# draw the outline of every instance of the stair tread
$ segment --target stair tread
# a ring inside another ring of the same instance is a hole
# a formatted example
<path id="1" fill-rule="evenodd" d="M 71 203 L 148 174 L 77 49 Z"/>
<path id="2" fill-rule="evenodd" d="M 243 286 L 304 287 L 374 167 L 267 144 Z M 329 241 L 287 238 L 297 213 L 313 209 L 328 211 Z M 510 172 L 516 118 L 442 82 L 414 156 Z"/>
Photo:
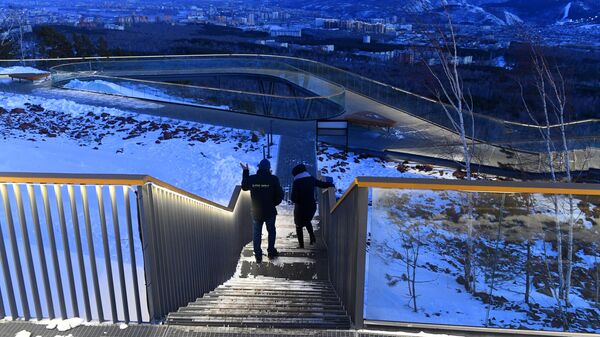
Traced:
<path id="1" fill-rule="evenodd" d="M 347 316 L 333 313 L 323 312 L 295 312 L 295 316 L 291 317 L 289 312 L 269 311 L 262 311 L 258 312 L 249 310 L 221 312 L 215 311 L 213 312 L 201 310 L 203 311 L 179 311 L 172 314 L 171 318 L 180 317 L 178 318 L 212 317 L 245 318 L 309 318 L 328 319 L 333 318 L 338 319 L 343 319 Z"/>
<path id="2" fill-rule="evenodd" d="M 309 297 L 338 297 L 332 292 L 314 292 L 312 293 L 304 291 L 275 291 L 264 289 L 265 290 L 257 289 L 217 289 L 210 292 L 213 294 L 240 294 L 245 295 L 249 294 L 258 295 L 269 295 L 286 296 Z"/>
<path id="3" fill-rule="evenodd" d="M 339 305 L 317 306 L 319 305 L 294 305 L 290 306 L 286 305 L 274 306 L 270 304 L 264 305 L 257 304 L 241 305 L 236 305 L 232 303 L 212 303 L 210 304 L 189 304 L 188 306 L 182 307 L 178 310 L 212 310 L 216 308 L 221 310 L 226 308 L 234 310 L 240 310 L 244 309 L 253 310 L 291 311 L 297 310 L 304 311 L 340 311 L 344 309 Z"/>

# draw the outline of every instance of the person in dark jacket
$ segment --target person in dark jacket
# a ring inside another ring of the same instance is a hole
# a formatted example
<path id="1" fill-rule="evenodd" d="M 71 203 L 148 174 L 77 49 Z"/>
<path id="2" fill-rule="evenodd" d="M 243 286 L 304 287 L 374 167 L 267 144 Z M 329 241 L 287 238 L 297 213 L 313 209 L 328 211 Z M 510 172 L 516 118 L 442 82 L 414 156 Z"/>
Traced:
<path id="1" fill-rule="evenodd" d="M 266 223 L 268 234 L 268 257 L 273 258 L 277 257 L 278 253 L 275 247 L 275 239 L 276 235 L 275 224 L 277 213 L 276 206 L 280 204 L 284 197 L 284 192 L 277 177 L 271 174 L 270 163 L 267 159 L 263 159 L 259 164 L 257 173 L 254 175 L 250 175 L 248 165 L 240 164 L 243 170 L 242 190 L 251 192 L 252 206 L 251 210 L 253 219 L 253 241 L 255 258 L 258 263 L 262 262 L 262 254 L 261 244 L 263 223 Z"/>
<path id="2" fill-rule="evenodd" d="M 315 187 L 322 188 L 327 188 L 334 187 L 334 183 L 321 181 L 311 176 L 303 163 L 293 167 L 292 174 L 294 178 L 292 187 L 291 200 L 295 205 L 294 212 L 294 220 L 299 244 L 299 248 L 304 248 L 303 227 L 306 227 L 309 234 L 311 245 L 315 243 L 315 237 L 311 222 L 316 212 Z"/>

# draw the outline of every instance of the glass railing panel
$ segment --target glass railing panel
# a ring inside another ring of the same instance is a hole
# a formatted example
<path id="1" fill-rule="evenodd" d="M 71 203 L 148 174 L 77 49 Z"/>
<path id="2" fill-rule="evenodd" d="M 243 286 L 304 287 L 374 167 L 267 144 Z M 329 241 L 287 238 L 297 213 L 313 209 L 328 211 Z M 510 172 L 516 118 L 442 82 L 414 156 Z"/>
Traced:
<path id="1" fill-rule="evenodd" d="M 166 83 L 102 76 L 86 75 L 81 72 L 78 77 L 74 77 L 72 73 L 61 72 L 54 80 L 56 85 L 66 88 L 164 102 L 196 106 L 258 115 L 297 120 L 310 120 L 336 117 L 344 112 L 344 90 L 327 96 L 307 96 L 301 97 L 268 95 L 251 92 Z"/>
<path id="2" fill-rule="evenodd" d="M 367 320 L 483 327 L 600 333 L 600 196 L 512 193 L 495 193 L 374 188 L 371 198 L 364 313 Z"/>

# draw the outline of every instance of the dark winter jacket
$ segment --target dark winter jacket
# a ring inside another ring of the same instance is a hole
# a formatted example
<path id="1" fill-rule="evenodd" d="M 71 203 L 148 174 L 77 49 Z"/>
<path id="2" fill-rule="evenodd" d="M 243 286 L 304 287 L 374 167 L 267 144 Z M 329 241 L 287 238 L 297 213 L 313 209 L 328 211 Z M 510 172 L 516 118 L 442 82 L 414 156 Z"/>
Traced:
<path id="1" fill-rule="evenodd" d="M 295 223 L 299 225 L 311 220 L 314 215 L 316 210 L 315 187 L 322 188 L 327 188 L 334 187 L 334 183 L 321 181 L 311 176 L 308 172 L 304 171 L 294 176 L 294 180 L 292 188 L 291 200 L 295 205 L 294 213 Z"/>
<path id="2" fill-rule="evenodd" d="M 252 215 L 255 221 L 264 221 L 277 215 L 276 206 L 280 204 L 284 197 L 284 193 L 278 178 L 266 170 L 258 170 L 257 174 L 254 175 L 250 175 L 248 170 L 243 171 L 242 189 L 246 191 L 250 190 L 252 202 Z"/>

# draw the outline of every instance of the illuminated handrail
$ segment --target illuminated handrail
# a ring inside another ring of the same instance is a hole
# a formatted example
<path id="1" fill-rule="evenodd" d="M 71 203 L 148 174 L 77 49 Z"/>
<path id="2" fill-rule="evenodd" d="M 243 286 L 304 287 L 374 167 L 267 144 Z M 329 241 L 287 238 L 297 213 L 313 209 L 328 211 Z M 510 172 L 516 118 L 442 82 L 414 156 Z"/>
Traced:
<path id="1" fill-rule="evenodd" d="M 65 184 L 88 185 L 109 185 L 140 186 L 150 183 L 172 191 L 194 200 L 231 212 L 233 211 L 233 206 L 239 196 L 239 193 L 232 195 L 230 202 L 227 206 L 217 203 L 189 192 L 158 179 L 148 175 L 130 174 L 90 174 L 68 173 L 37 173 L 15 172 L 0 172 L 0 183 L 43 184 Z"/>
<path id="2" fill-rule="evenodd" d="M 404 189 L 447 190 L 471 192 L 512 193 L 533 193 L 550 194 L 573 195 L 600 195 L 600 184 L 561 183 L 537 182 L 531 181 L 523 182 L 505 181 L 473 180 L 469 181 L 465 180 L 433 179 L 373 177 L 361 176 L 355 179 L 332 208 L 331 213 L 340 205 L 351 191 L 354 187 L 373 188 Z"/>

